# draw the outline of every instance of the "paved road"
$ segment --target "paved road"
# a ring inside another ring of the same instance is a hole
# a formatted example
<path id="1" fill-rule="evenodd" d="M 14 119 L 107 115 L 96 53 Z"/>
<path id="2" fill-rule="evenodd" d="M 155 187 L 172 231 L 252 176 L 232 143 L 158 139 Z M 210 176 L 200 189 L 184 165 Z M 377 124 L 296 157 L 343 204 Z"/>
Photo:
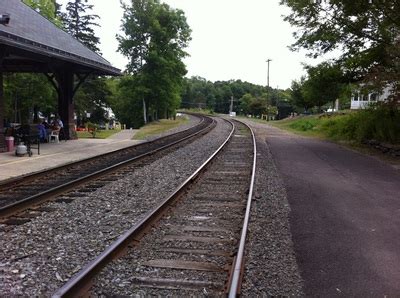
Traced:
<path id="1" fill-rule="evenodd" d="M 297 136 L 269 127 L 267 139 L 276 163 L 287 188 L 289 202 L 292 210 L 290 222 L 297 259 L 305 284 L 306 296 L 369 296 L 382 297 L 386 295 L 400 297 L 400 171 L 369 157 L 364 156 L 331 143 Z"/>

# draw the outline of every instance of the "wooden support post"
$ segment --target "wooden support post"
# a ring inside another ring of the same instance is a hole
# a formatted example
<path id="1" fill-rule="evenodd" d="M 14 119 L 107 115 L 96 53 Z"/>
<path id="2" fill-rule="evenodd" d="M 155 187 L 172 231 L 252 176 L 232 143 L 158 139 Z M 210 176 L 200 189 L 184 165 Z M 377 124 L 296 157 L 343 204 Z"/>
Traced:
<path id="1" fill-rule="evenodd" d="M 0 152 L 4 152 L 7 150 L 6 146 L 4 130 L 5 109 L 4 95 L 3 90 L 3 74 L 1 64 L 0 65 Z"/>
<path id="2" fill-rule="evenodd" d="M 5 110 L 5 102 L 3 88 L 3 60 L 5 55 L 5 51 L 4 50 L 0 50 L 0 152 L 2 152 L 6 151 L 5 140 L 4 128 Z"/>
<path id="3" fill-rule="evenodd" d="M 5 104 L 3 88 L 3 74 L 1 66 L 0 67 L 0 130 L 2 133 L 4 128 L 5 110 Z"/>
<path id="4" fill-rule="evenodd" d="M 75 139 L 76 135 L 74 119 L 74 105 L 73 101 L 74 89 L 74 74 L 70 69 L 65 69 L 56 73 L 55 77 L 58 83 L 58 112 L 64 125 L 64 130 L 67 139 Z"/>

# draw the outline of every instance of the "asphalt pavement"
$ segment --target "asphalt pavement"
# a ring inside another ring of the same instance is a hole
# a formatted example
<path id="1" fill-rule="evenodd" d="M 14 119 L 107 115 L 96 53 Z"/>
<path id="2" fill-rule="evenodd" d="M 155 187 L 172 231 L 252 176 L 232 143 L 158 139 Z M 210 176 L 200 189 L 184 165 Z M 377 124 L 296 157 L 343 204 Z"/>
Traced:
<path id="1" fill-rule="evenodd" d="M 330 142 L 299 136 L 265 125 L 268 135 L 266 140 L 285 185 L 291 210 L 290 223 L 297 261 L 304 281 L 306 295 L 315 297 L 344 296 L 369 297 L 400 296 L 400 170 L 371 157 L 363 155 Z"/>

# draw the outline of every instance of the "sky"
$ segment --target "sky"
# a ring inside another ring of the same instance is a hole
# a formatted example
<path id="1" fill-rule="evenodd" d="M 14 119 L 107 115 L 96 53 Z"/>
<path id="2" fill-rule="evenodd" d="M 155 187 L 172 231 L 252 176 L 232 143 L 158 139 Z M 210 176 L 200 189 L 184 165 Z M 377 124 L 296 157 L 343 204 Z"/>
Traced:
<path id="1" fill-rule="evenodd" d="M 189 25 L 192 31 L 192 40 L 186 51 L 191 55 L 184 60 L 188 71 L 187 77 L 199 76 L 211 81 L 240 80 L 260 85 L 267 86 L 268 67 L 266 59 L 270 59 L 269 83 L 271 87 L 284 89 L 289 88 L 292 80 L 300 78 L 304 73 L 302 62 L 315 65 L 317 61 L 306 58 L 305 52 L 292 52 L 287 48 L 294 40 L 291 33 L 296 30 L 283 20 L 282 15 L 287 15 L 290 11 L 285 7 L 279 5 L 279 0 L 163 0 L 170 6 L 184 11 Z M 95 31 L 101 42 L 100 49 L 104 58 L 117 68 L 124 69 L 128 60 L 117 52 L 118 43 L 115 37 L 120 31 L 121 19 L 123 14 L 119 0 L 89 0 L 89 4 L 94 4 L 93 13 L 100 16 L 99 23 L 101 27 Z M 59 2 L 64 7 L 68 0 L 60 0 Z"/>

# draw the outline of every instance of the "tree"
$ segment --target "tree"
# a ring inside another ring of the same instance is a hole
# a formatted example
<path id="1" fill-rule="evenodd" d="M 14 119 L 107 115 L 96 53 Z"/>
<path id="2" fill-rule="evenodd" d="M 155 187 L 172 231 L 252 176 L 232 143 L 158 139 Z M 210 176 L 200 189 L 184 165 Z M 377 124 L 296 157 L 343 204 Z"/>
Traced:
<path id="1" fill-rule="evenodd" d="M 100 42 L 99 38 L 95 35 L 94 31 L 93 26 L 100 26 L 95 22 L 100 17 L 97 15 L 87 13 L 93 9 L 93 5 L 89 5 L 87 0 L 75 0 L 67 3 L 66 8 L 66 13 L 62 15 L 65 28 L 66 31 L 80 41 L 90 49 L 95 52 L 100 53 L 98 46 Z"/>
<path id="2" fill-rule="evenodd" d="M 45 116 L 49 117 L 51 113 L 55 110 L 56 102 L 56 93 L 54 89 L 44 76 L 40 74 L 18 74 L 6 74 L 4 79 L 6 106 L 6 117 L 10 122 L 29 123 L 33 120 L 37 121 L 38 117 L 39 111 Z"/>
<path id="3" fill-rule="evenodd" d="M 265 94 L 261 96 L 254 96 L 249 93 L 245 93 L 240 99 L 240 108 L 242 113 L 246 115 L 250 114 L 256 116 L 260 116 L 266 113 L 271 110 L 272 112 L 272 110 L 276 111 L 276 109 L 272 108 L 273 107 L 267 104 L 267 100 Z"/>
<path id="4" fill-rule="evenodd" d="M 144 122 L 146 123 L 148 118 L 155 119 L 167 117 L 179 107 L 180 101 L 180 94 L 186 69 L 182 59 L 188 55 L 184 50 L 188 45 L 191 31 L 181 10 L 174 10 L 166 4 L 162 4 L 157 0 L 133 0 L 130 6 L 126 4 L 122 4 L 124 15 L 122 22 L 123 35 L 118 35 L 119 45 L 119 51 L 128 58 L 127 72 L 135 77 L 134 81 L 138 84 L 138 88 L 141 92 Z"/>
<path id="5" fill-rule="evenodd" d="M 91 115 L 90 120 L 95 123 L 106 122 L 106 110 L 109 106 L 108 99 L 111 93 L 106 83 L 104 78 L 91 75 L 86 80 L 76 94 L 74 98 L 75 109 L 78 125 L 83 125 L 86 120 L 86 115 L 89 111 Z M 100 17 L 89 12 L 93 9 L 93 5 L 88 4 L 88 0 L 75 0 L 67 3 L 66 8 L 66 13 L 61 13 L 66 31 L 85 45 L 94 52 L 100 53 L 98 46 L 101 40 L 95 35 L 93 27 L 99 26 L 96 22 Z"/>
<path id="6" fill-rule="evenodd" d="M 308 110 L 314 105 L 310 102 L 304 97 L 302 89 L 305 81 L 305 77 L 301 77 L 300 81 L 292 81 L 291 88 L 291 97 L 292 105 L 296 107 L 300 107 L 304 110 L 301 111 L 308 112 Z"/>
<path id="7" fill-rule="evenodd" d="M 253 84 L 239 80 L 219 81 L 213 83 L 201 77 L 193 77 L 189 79 L 185 79 L 185 84 L 182 96 L 183 100 L 182 107 L 188 108 L 195 107 L 206 107 L 211 110 L 221 113 L 228 113 L 230 108 L 231 100 L 233 96 L 233 111 L 245 114 L 250 114 L 249 108 L 251 101 L 255 98 L 261 98 L 266 104 L 273 105 L 278 101 L 281 92 L 272 88 L 268 89 L 272 96 L 271 102 L 267 102 L 267 89 L 263 86 Z"/>
<path id="8" fill-rule="evenodd" d="M 77 116 L 77 125 L 82 126 L 87 119 L 86 115 L 88 112 L 91 114 L 90 119 L 91 122 L 98 123 L 104 122 L 108 119 L 106 118 L 107 110 L 110 105 L 109 99 L 111 95 L 111 92 L 106 82 L 108 80 L 105 78 L 93 76 L 89 76 L 85 82 L 78 90 L 75 96 L 75 112 Z"/>
<path id="9" fill-rule="evenodd" d="M 310 56 L 316 57 L 333 50 L 338 49 L 343 53 L 338 60 L 343 65 L 354 80 L 366 79 L 369 83 L 373 82 L 375 86 L 381 88 L 388 84 L 392 84 L 394 88 L 394 95 L 399 97 L 400 65 L 400 13 L 400 2 L 396 0 L 345 1 L 335 0 L 326 1 L 292 0 L 281 0 L 281 4 L 290 7 L 292 12 L 284 19 L 299 29 L 294 34 L 296 41 L 292 46 L 293 50 L 304 48 L 308 50 Z"/>
<path id="10" fill-rule="evenodd" d="M 251 113 L 250 108 L 251 103 L 254 99 L 254 97 L 249 93 L 245 93 L 240 99 L 240 106 L 241 112 L 245 115 L 247 115 Z"/>
<path id="11" fill-rule="evenodd" d="M 303 84 L 302 88 L 302 92 L 306 102 L 313 103 L 313 105 L 318 107 L 318 111 L 321 111 L 321 107 L 327 103 L 332 101 L 332 109 L 335 105 L 335 102 L 339 97 L 345 85 L 344 80 L 341 69 L 337 64 L 333 64 L 328 62 L 324 62 L 314 67 L 308 66 L 306 68 L 308 75 L 307 80 Z"/>
<path id="12" fill-rule="evenodd" d="M 57 10 L 60 5 L 55 1 L 57 0 L 23 0 L 23 2 L 31 7 L 37 11 L 42 15 L 59 27 L 62 27 L 62 21 L 57 13 Z"/>
<path id="13" fill-rule="evenodd" d="M 140 83 L 138 82 L 139 78 L 138 76 L 126 75 L 123 78 L 113 79 L 111 84 L 116 86 L 111 90 L 115 90 L 114 99 L 116 99 L 111 102 L 111 106 L 117 118 L 129 128 L 137 128 L 141 127 L 144 123 L 142 116 L 142 91 L 137 87 Z"/>

